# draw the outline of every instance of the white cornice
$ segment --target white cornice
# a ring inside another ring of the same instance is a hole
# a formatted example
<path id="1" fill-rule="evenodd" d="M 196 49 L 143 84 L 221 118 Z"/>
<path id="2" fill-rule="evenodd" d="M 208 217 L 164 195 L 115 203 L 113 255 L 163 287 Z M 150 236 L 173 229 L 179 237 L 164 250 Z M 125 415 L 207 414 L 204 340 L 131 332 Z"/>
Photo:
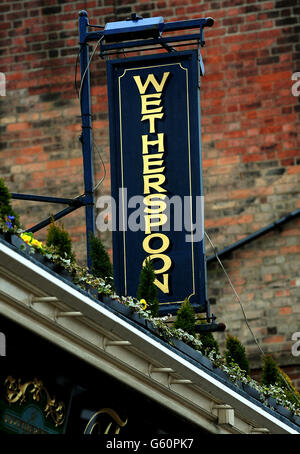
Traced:
<path id="1" fill-rule="evenodd" d="M 261 432 L 295 434 L 299 432 L 266 410 L 247 399 L 192 363 L 187 358 L 176 353 L 166 345 L 101 305 L 88 296 L 4 244 L 0 242 L 0 313 L 17 322 L 87 362 L 124 382 L 212 433 L 246 433 Z"/>

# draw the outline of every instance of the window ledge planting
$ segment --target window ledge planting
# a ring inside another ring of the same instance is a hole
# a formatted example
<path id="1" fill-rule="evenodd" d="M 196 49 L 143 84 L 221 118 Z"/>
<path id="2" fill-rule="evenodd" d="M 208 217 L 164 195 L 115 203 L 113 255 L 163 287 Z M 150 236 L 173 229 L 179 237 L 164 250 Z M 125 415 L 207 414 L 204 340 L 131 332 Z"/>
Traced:
<path id="1" fill-rule="evenodd" d="M 178 343 L 178 340 L 186 344 L 189 356 L 197 360 L 206 368 L 215 371 L 219 370 L 219 375 L 225 377 L 240 389 L 244 390 L 248 394 L 268 407 L 275 410 L 283 416 L 288 417 L 300 425 L 300 405 L 289 400 L 283 388 L 276 385 L 262 385 L 250 377 L 235 363 L 227 364 L 224 358 L 214 350 L 201 351 L 202 343 L 198 338 L 189 334 L 181 329 L 177 329 L 168 325 L 167 321 L 170 320 L 170 316 L 158 317 L 153 317 L 149 310 L 145 309 L 144 303 L 133 297 L 118 296 L 112 291 L 112 286 L 103 280 L 90 274 L 88 268 L 78 265 L 75 261 L 58 255 L 52 247 L 48 247 L 34 238 L 32 234 L 28 234 L 23 231 L 0 220 L 0 236 L 21 251 L 32 256 L 61 276 L 67 279 L 97 298 L 123 315 L 127 316 L 146 328 L 172 346 L 183 350 Z"/>

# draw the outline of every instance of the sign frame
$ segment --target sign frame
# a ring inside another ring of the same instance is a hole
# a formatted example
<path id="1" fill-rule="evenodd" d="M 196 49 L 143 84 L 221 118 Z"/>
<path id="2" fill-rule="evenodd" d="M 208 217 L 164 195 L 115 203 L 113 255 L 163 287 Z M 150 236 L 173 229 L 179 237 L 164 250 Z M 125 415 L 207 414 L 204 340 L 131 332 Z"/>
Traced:
<path id="1" fill-rule="evenodd" d="M 126 231 L 128 211 L 125 205 L 127 184 L 130 186 L 133 174 L 128 167 L 124 166 L 127 151 L 130 149 L 128 139 L 121 134 L 125 130 L 129 138 L 128 129 L 136 127 L 131 125 L 141 105 L 136 102 L 136 110 L 132 107 L 133 103 L 130 99 L 130 109 L 133 108 L 134 116 L 130 115 L 130 122 L 124 123 L 123 110 L 126 114 L 126 104 L 123 99 L 123 93 L 132 93 L 132 85 L 126 74 L 140 75 L 140 82 L 145 80 L 148 70 L 155 74 L 161 72 L 156 81 L 162 81 L 161 74 L 172 67 L 177 72 L 167 87 L 170 92 L 169 97 L 163 93 L 161 105 L 172 99 L 172 93 L 179 92 L 178 81 L 185 81 L 186 91 L 186 101 L 181 101 L 185 104 L 188 144 L 188 159 L 185 155 L 186 162 L 181 163 L 188 167 L 188 187 L 187 193 L 190 197 L 191 237 L 195 221 L 196 207 L 200 197 L 201 207 L 201 240 L 195 241 L 191 240 L 192 274 L 193 288 L 185 288 L 184 276 L 188 276 L 183 273 L 183 278 L 177 273 L 176 280 L 177 288 L 183 288 L 180 297 L 169 295 L 169 299 L 158 290 L 160 306 L 159 311 L 160 315 L 176 313 L 183 301 L 187 297 L 197 312 L 207 312 L 208 308 L 206 289 L 206 264 L 205 260 L 202 175 L 201 143 L 200 108 L 200 96 L 199 92 L 200 76 L 199 55 L 197 50 L 185 51 L 110 60 L 107 60 L 107 73 L 109 108 L 111 175 L 111 197 L 116 201 L 117 209 L 115 213 L 115 227 L 113 231 L 113 258 L 115 287 L 119 295 L 136 297 L 137 282 L 135 278 L 135 286 L 128 284 L 128 272 L 134 272 L 139 277 L 140 270 L 132 270 L 132 259 L 128 263 L 127 241 L 134 243 L 133 236 Z M 168 130 L 168 146 L 176 145 L 175 129 L 173 119 L 173 131 Z M 170 157 L 166 166 L 173 171 L 173 182 L 175 173 L 174 160 L 177 156 Z M 184 253 L 184 246 L 177 253 L 177 258 Z M 166 114 L 167 120 L 172 116 L 170 110 Z M 172 271 L 177 268 L 175 255 L 175 265 Z M 179 110 L 178 116 L 183 115 Z M 173 240 L 171 231 L 169 235 Z M 176 171 L 182 171 L 182 167 Z M 133 193 L 129 191 L 129 197 Z"/>

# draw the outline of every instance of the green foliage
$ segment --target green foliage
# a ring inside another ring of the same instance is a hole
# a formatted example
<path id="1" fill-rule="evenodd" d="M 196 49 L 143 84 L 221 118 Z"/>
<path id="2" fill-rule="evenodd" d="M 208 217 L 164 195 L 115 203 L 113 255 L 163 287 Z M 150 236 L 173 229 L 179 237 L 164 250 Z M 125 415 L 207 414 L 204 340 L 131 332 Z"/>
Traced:
<path id="1" fill-rule="evenodd" d="M 272 357 L 271 355 L 265 355 L 263 359 L 263 367 L 262 372 L 261 383 L 265 385 L 275 384 L 280 382 L 281 380 L 279 370 L 277 365 L 275 361 Z"/>
<path id="2" fill-rule="evenodd" d="M 181 329 L 185 331 L 193 336 L 195 335 L 195 312 L 188 299 L 186 298 L 179 309 L 176 315 L 176 318 L 174 323 L 174 327 L 177 329 Z"/>
<path id="3" fill-rule="evenodd" d="M 52 220 L 47 232 L 47 236 L 46 243 L 47 247 L 52 246 L 55 250 L 62 258 L 66 258 L 72 260 L 70 261 L 75 261 L 75 256 L 72 250 L 72 242 L 68 232 L 64 230 L 64 226 L 61 227 Z"/>
<path id="4" fill-rule="evenodd" d="M 239 366 L 243 370 L 249 375 L 249 362 L 247 358 L 245 348 L 241 343 L 238 338 L 228 334 L 226 339 L 226 343 L 225 358 L 228 365 L 233 362 Z"/>
<path id="5" fill-rule="evenodd" d="M 105 282 L 113 286 L 112 282 L 113 280 L 113 271 L 111 262 L 108 254 L 104 247 L 102 241 L 91 233 L 89 238 L 90 242 L 90 256 L 92 264 L 91 273 L 96 277 L 102 278 Z"/>
<path id="6" fill-rule="evenodd" d="M 14 210 L 11 205 L 11 195 L 3 179 L 1 177 L 0 180 L 0 219 L 5 222 L 8 227 L 10 228 L 14 226 L 19 227 L 20 227 L 19 221 L 19 217 Z"/>
<path id="7" fill-rule="evenodd" d="M 202 343 L 202 346 L 200 350 L 202 354 L 206 354 L 213 350 L 218 354 L 220 353 L 219 345 L 215 338 L 214 337 L 212 332 L 202 332 L 204 333 L 199 333 L 198 336 L 197 336 Z M 201 320 L 201 324 L 205 324 L 205 322 Z"/>
<path id="8" fill-rule="evenodd" d="M 262 385 L 277 385 L 281 387 L 284 391 L 289 401 L 295 403 L 299 404 L 300 400 L 300 395 L 296 389 L 293 385 L 291 380 L 285 372 L 283 372 L 272 357 L 271 355 L 265 355 L 263 359 L 263 365 L 261 381 Z"/>
<path id="9" fill-rule="evenodd" d="M 278 367 L 281 377 L 281 385 L 284 390 L 285 390 L 287 397 L 290 402 L 295 403 L 299 405 L 300 401 L 300 395 L 296 388 L 293 385 L 291 380 L 289 376 Z"/>
<path id="10" fill-rule="evenodd" d="M 142 300 L 140 299 L 145 299 L 147 306 L 147 310 L 149 310 L 154 317 L 157 317 L 158 315 L 159 304 L 157 296 L 157 288 L 154 283 L 156 277 L 154 271 L 151 260 L 147 259 L 142 269 L 140 275 L 139 284 L 137 294 L 137 299 Z"/>

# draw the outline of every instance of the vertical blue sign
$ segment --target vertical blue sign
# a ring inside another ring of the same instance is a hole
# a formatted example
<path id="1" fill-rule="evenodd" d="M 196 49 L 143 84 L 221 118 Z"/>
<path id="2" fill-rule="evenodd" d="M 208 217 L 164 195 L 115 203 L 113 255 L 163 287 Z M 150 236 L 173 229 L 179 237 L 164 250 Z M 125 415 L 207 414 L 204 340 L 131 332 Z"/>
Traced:
<path id="1" fill-rule="evenodd" d="M 152 261 L 155 271 L 161 315 L 175 312 L 186 297 L 199 312 L 206 312 L 206 277 L 203 232 L 203 197 L 201 175 L 199 78 L 199 67 L 196 50 L 116 60 L 107 60 L 110 123 L 111 171 L 111 192 L 117 206 L 113 232 L 113 257 L 115 284 L 118 294 L 136 297 L 140 274 L 144 261 L 148 258 Z"/>

